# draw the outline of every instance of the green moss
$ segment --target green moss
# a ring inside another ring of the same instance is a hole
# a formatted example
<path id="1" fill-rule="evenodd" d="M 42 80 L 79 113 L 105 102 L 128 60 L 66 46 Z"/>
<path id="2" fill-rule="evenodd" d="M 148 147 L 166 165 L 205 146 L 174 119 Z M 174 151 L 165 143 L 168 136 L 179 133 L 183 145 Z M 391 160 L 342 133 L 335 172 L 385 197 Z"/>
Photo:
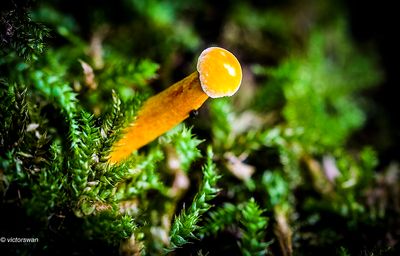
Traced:
<path id="1" fill-rule="evenodd" d="M 228 6 L 219 3 L 176 1 L 144 1 L 126 0 L 93 4 L 86 0 L 71 8 L 68 1 L 11 1 L 1 13 L 0 74 L 0 236 L 38 237 L 40 242 L 32 246 L 22 245 L 16 248 L 4 243 L 5 253 L 28 255 L 42 254 L 201 255 L 279 255 L 291 252 L 295 255 L 347 255 L 396 253 L 395 236 L 399 231 L 398 214 L 399 168 L 390 157 L 379 151 L 369 136 L 378 132 L 370 116 L 382 107 L 373 104 L 371 95 L 384 78 L 372 46 L 362 47 L 352 39 L 344 7 L 330 1 L 319 4 L 295 4 L 290 1 L 263 4 L 259 1 L 231 1 Z M 123 128 L 132 123 L 145 99 L 194 71 L 196 56 L 208 45 L 219 45 L 228 48 L 238 56 L 244 71 L 243 84 L 235 97 L 208 100 L 196 115 L 139 150 L 120 163 L 110 165 L 108 157 L 113 145 L 122 135 Z M 388 122 L 384 114 L 378 119 Z"/>

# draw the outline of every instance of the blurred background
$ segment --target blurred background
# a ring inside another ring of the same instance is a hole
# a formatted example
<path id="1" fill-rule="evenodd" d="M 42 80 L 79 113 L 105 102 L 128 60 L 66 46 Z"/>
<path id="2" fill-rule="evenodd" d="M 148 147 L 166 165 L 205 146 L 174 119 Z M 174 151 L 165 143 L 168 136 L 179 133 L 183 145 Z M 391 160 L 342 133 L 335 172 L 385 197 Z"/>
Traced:
<path id="1" fill-rule="evenodd" d="M 236 54 L 242 63 L 245 74 L 243 90 L 252 86 L 258 86 L 269 78 L 252 72 L 256 66 L 275 67 L 286 58 L 306 50 L 311 36 L 317 31 L 339 29 L 361 54 L 373 56 L 376 66 L 375 71 L 380 78 L 376 85 L 361 92 L 373 101 L 364 130 L 358 134 L 366 143 L 374 143 L 386 163 L 399 155 L 396 149 L 399 139 L 398 124 L 395 89 L 399 79 L 397 75 L 398 41 L 393 35 L 395 27 L 394 5 L 388 1 L 377 4 L 373 1 L 365 1 L 361 4 L 355 1 L 225 1 L 153 1 L 124 0 L 111 2 L 107 1 L 27 1 L 33 19 L 52 28 L 51 36 L 46 41 L 49 45 L 61 46 L 76 37 L 90 43 L 90 55 L 94 57 L 97 43 L 104 44 L 103 54 L 107 57 L 107 46 L 126 58 L 149 59 L 159 65 L 157 80 L 152 82 L 157 91 L 168 86 L 191 72 L 199 52 L 206 47 L 216 45 L 227 48 Z M 360 76 L 367 76 L 372 74 L 360 70 Z M 100 68 L 103 63 L 99 59 L 97 64 Z M 329 35 L 321 35 L 329 41 Z M 16 3 L 9 1 L 9 7 Z M 364 63 L 351 63 L 359 66 Z M 351 59 L 352 55 L 344 57 Z"/>

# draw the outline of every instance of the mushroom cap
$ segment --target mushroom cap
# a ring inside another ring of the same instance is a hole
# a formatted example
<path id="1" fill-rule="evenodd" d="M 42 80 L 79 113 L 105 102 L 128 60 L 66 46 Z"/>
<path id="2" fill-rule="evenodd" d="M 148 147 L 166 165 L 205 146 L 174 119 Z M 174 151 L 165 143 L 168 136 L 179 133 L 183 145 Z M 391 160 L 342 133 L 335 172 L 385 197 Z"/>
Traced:
<path id="1" fill-rule="evenodd" d="M 199 73 L 199 77 L 203 91 L 211 98 L 217 98 L 227 96 L 231 96 L 236 93 L 240 86 L 242 78 L 242 70 L 239 62 L 233 54 L 225 49 L 218 47 L 209 47 L 200 54 L 197 64 L 197 70 Z"/>

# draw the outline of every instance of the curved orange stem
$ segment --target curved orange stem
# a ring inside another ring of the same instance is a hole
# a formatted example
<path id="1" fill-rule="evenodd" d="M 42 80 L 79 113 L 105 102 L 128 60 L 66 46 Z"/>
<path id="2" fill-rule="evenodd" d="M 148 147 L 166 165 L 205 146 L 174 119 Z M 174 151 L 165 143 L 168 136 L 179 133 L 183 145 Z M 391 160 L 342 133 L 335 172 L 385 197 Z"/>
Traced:
<path id="1" fill-rule="evenodd" d="M 129 126 L 123 130 L 124 136 L 114 144 L 110 155 L 109 162 L 113 163 L 117 163 L 126 158 L 134 151 L 147 144 L 174 127 L 187 118 L 190 112 L 199 108 L 209 97 L 204 93 L 200 84 L 198 72 L 195 72 L 158 94 L 151 97 L 145 102 L 139 111 L 136 120 Z"/>

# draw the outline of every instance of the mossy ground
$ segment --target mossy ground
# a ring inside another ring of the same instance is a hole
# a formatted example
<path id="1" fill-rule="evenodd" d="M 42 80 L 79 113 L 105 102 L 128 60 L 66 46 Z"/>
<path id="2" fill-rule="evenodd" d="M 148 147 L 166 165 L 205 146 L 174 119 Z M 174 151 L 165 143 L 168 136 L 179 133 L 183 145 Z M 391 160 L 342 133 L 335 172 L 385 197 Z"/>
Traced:
<path id="1" fill-rule="evenodd" d="M 0 237 L 39 238 L 35 243 L 0 243 L 0 252 L 12 255 L 365 255 L 395 255 L 399 254 L 400 219 L 399 123 L 394 86 L 400 81 L 393 65 L 397 51 L 389 37 L 393 33 L 390 8 L 364 1 L 366 11 L 360 11 L 358 5 L 341 1 L 178 1 L 129 0 L 117 1 L 15 1 L 6 2 L 1 12 L 0 71 L 0 188 L 1 195 Z M 235 53 L 242 65 L 244 76 L 242 86 L 235 97 L 209 100 L 198 113 L 117 165 L 108 164 L 107 158 L 114 142 L 120 138 L 123 128 L 131 123 L 144 100 L 194 71 L 197 57 L 204 48 L 215 45 L 224 47 Z"/>

